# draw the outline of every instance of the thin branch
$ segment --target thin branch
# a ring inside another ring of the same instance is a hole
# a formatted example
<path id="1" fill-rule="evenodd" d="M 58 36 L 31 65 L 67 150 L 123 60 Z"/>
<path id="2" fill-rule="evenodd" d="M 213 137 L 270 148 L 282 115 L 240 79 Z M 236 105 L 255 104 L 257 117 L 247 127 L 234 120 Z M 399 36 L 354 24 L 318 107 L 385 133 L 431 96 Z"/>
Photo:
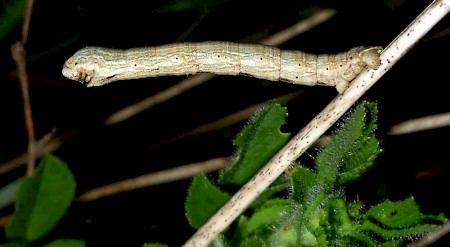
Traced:
<path id="1" fill-rule="evenodd" d="M 22 28 L 22 44 L 26 44 L 28 36 L 31 17 L 33 6 L 33 0 L 27 0 L 26 10 L 25 13 Z"/>
<path id="2" fill-rule="evenodd" d="M 441 113 L 443 114 L 438 114 L 419 118 L 408 120 L 395 125 L 391 127 L 387 134 L 390 135 L 399 135 L 412 133 L 420 131 L 438 128 L 450 126 L 450 113 Z"/>
<path id="3" fill-rule="evenodd" d="M 148 174 L 133 178 L 128 179 L 93 189 L 84 193 L 77 198 L 78 201 L 90 201 L 122 192 L 133 190 L 158 184 L 161 184 L 189 178 L 203 172 L 207 173 L 219 170 L 227 165 L 229 161 L 229 158 L 215 158 L 203 162 L 199 162 L 162 171 Z"/>
<path id="4" fill-rule="evenodd" d="M 35 142 L 33 121 L 32 116 L 28 85 L 28 76 L 26 70 L 26 57 L 25 50 L 21 42 L 15 42 L 11 47 L 12 57 L 16 64 L 18 76 L 20 84 L 23 100 L 25 124 L 28 136 L 28 150 L 27 169 L 26 173 L 30 177 L 34 169 L 35 153 L 36 153 L 34 144 Z"/>
<path id="5" fill-rule="evenodd" d="M 257 110 L 269 102 L 270 101 L 265 101 L 245 108 L 245 109 L 233 113 L 217 120 L 200 126 L 181 134 L 175 136 L 150 146 L 150 149 L 156 149 L 174 142 L 201 134 L 216 130 L 221 129 L 226 126 L 228 126 L 247 119 L 252 116 L 255 112 Z M 300 92 L 293 93 L 287 94 L 277 97 L 277 102 L 284 104 L 288 102 L 296 97 L 302 93 Z"/>
<path id="6" fill-rule="evenodd" d="M 31 110 L 30 98 L 29 93 L 29 88 L 28 75 L 26 69 L 26 52 L 24 46 L 27 40 L 29 29 L 33 4 L 33 0 L 27 0 L 27 2 L 22 28 L 22 37 L 21 41 L 22 42 L 18 41 L 11 46 L 11 53 L 12 57 L 16 64 L 17 72 L 22 94 L 24 111 L 25 124 L 27 132 L 28 138 L 28 143 L 27 147 L 28 151 L 27 168 L 26 175 L 30 177 L 34 169 L 35 153 L 35 145 L 34 128 Z"/>
<path id="7" fill-rule="evenodd" d="M 187 90 L 194 87 L 215 77 L 217 75 L 207 74 L 196 74 L 185 79 L 176 85 L 166 89 L 139 102 L 124 108 L 110 115 L 104 122 L 107 125 L 115 124 L 123 121 L 147 109 L 178 95 Z M 298 35 L 319 25 L 329 19 L 336 14 L 336 11 L 331 9 L 325 9 L 319 11 L 306 20 L 303 20 L 290 27 L 275 34 L 268 38 L 262 40 L 260 43 L 270 45 L 277 46 Z"/>
<path id="8" fill-rule="evenodd" d="M 78 134 L 74 132 L 68 132 L 64 134 L 57 137 L 54 136 L 54 132 L 52 131 L 46 135 L 36 142 L 34 146 L 35 148 L 35 159 L 37 159 L 43 155 L 54 151 L 59 148 L 62 143 L 67 139 Z M 0 165 L 0 175 L 6 173 L 27 163 L 27 161 L 30 156 L 27 151 L 22 154 Z"/>
<path id="9" fill-rule="evenodd" d="M 377 70 L 367 69 L 360 74 L 343 94 L 338 96 L 327 106 L 284 147 L 246 184 L 213 216 L 182 246 L 189 247 L 202 247 L 207 246 L 243 212 L 258 196 L 263 191 L 274 181 L 315 141 L 329 128 L 379 79 L 422 37 L 437 23 L 447 14 L 450 9 L 450 0 L 443 0 L 439 1 L 435 1 L 429 6 L 385 49 L 381 55 L 381 65 Z"/>

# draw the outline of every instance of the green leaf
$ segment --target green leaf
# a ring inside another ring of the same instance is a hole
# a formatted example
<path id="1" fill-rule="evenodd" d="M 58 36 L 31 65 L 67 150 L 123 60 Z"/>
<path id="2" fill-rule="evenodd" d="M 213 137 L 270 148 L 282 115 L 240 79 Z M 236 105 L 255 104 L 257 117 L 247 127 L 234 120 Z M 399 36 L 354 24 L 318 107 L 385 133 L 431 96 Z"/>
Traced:
<path id="1" fill-rule="evenodd" d="M 259 236 L 254 235 L 245 239 L 240 242 L 239 247 L 269 247 L 265 241 Z"/>
<path id="2" fill-rule="evenodd" d="M 277 224 L 280 220 L 283 215 L 291 209 L 291 204 L 289 200 L 279 198 L 275 198 L 268 201 L 261 206 L 248 220 L 245 226 L 245 230 L 243 232 L 243 237 L 246 237 L 258 231 L 266 231 Z"/>
<path id="3" fill-rule="evenodd" d="M 6 228 L 6 235 L 8 239 L 23 239 L 30 242 L 34 241 L 42 237 L 50 231 L 64 215 L 74 198 L 76 183 L 72 174 L 65 163 L 56 157 L 51 155 L 47 155 L 42 158 L 40 164 L 31 177 L 24 180 L 17 193 L 15 213 L 10 223 Z"/>
<path id="4" fill-rule="evenodd" d="M 43 246 L 44 247 L 83 247 L 85 246 L 85 242 L 81 240 L 73 239 L 60 239 L 53 241 L 50 243 Z"/>
<path id="5" fill-rule="evenodd" d="M 273 182 L 270 186 L 263 191 L 261 193 L 249 207 L 249 208 L 256 209 L 258 208 L 268 200 L 271 198 L 274 198 L 276 194 L 282 192 L 286 192 L 291 186 L 289 179 L 285 176 L 281 176 Z"/>
<path id="6" fill-rule="evenodd" d="M 146 243 L 142 246 L 145 247 L 168 247 L 168 245 L 157 243 Z"/>
<path id="7" fill-rule="evenodd" d="M 426 215 L 421 213 L 420 210 L 412 196 L 402 201 L 394 202 L 388 199 L 381 203 L 371 208 L 365 213 L 364 218 L 367 220 L 372 218 L 386 227 L 391 228 L 396 228 L 398 229 L 407 227 L 411 227 L 416 225 L 425 219 L 429 219 L 444 222 L 446 221 L 445 217 L 441 216 Z"/>
<path id="8" fill-rule="evenodd" d="M 365 221 L 359 229 L 359 230 L 374 233 L 378 235 L 384 239 L 387 240 L 394 238 L 415 238 L 419 236 L 422 236 L 427 233 L 435 231 L 441 228 L 441 225 L 431 224 L 420 224 L 416 226 L 408 228 L 398 229 L 385 229 L 369 221 Z"/>
<path id="9" fill-rule="evenodd" d="M 351 181 L 354 181 L 361 177 L 361 176 L 375 165 L 375 160 L 382 151 L 380 148 L 380 144 L 379 140 L 375 137 L 370 136 L 366 138 L 366 143 L 356 151 L 351 153 L 350 157 L 345 161 L 342 171 L 338 176 L 336 183 L 337 186 L 340 186 Z"/>
<path id="10" fill-rule="evenodd" d="M 261 109 L 251 121 L 238 135 L 234 141 L 234 145 L 239 146 L 239 153 L 236 160 L 222 172 L 218 180 L 219 184 L 224 185 L 231 184 L 241 186 L 247 182 L 261 167 L 267 163 L 270 159 L 288 140 L 290 134 L 281 133 L 280 128 L 285 122 L 285 118 L 287 114 L 286 108 L 277 103 L 273 102 L 271 104 Z"/>
<path id="11" fill-rule="evenodd" d="M 0 39 L 2 39 L 20 22 L 21 22 L 25 13 L 26 5 L 26 0 L 12 0 L 8 1 L 2 1 L 0 4 L 0 9 L 2 9 L 2 12 L 0 16 Z"/>
<path id="12" fill-rule="evenodd" d="M 291 198 L 300 204 L 305 206 L 311 203 L 319 195 L 316 193 L 322 191 L 315 188 L 318 184 L 317 177 L 315 173 L 311 170 L 305 167 L 296 164 L 292 173 L 291 172 L 292 189 L 292 193 Z"/>
<path id="13" fill-rule="evenodd" d="M 232 197 L 230 195 L 222 191 L 217 187 L 211 183 L 208 179 L 205 174 L 201 174 L 194 177 L 193 181 L 188 190 L 188 195 L 185 204 L 186 215 L 190 225 L 194 228 L 198 229 L 219 209 Z"/>
<path id="14" fill-rule="evenodd" d="M 359 154 L 359 150 L 364 146 L 368 136 L 372 133 L 376 126 L 375 124 L 377 116 L 376 104 L 365 101 L 358 105 L 351 116 L 346 121 L 323 151 L 316 157 L 315 161 L 317 174 L 319 179 L 324 182 L 325 188 L 328 191 L 333 189 L 340 169 L 344 172 L 357 170 L 361 163 L 352 163 L 349 167 L 344 161 L 355 154 Z M 368 157 L 359 157 L 360 160 L 370 159 L 372 155 Z M 347 176 L 353 179 L 354 171 L 353 174 Z M 340 167 L 344 164 L 342 168 Z"/>

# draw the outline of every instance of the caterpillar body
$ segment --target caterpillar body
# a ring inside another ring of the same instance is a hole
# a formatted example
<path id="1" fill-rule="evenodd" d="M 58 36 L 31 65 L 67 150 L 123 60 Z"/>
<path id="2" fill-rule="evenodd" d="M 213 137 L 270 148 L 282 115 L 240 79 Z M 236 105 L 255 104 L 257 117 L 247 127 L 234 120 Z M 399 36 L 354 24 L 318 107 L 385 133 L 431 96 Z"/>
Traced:
<path id="1" fill-rule="evenodd" d="M 113 81 L 171 75 L 185 75 L 206 72 L 222 75 L 237 75 L 241 74 L 274 81 L 282 81 L 311 86 L 315 85 L 334 86 L 340 94 L 346 89 L 350 81 L 354 79 L 366 66 L 375 69 L 379 68 L 381 47 L 355 47 L 346 52 L 333 55 L 324 54 L 318 55 L 295 51 L 282 50 L 271 46 L 255 44 L 244 44 L 228 42 L 202 42 L 198 43 L 178 43 L 152 47 L 136 48 L 125 50 L 120 50 L 97 47 L 87 47 L 79 50 L 65 62 L 62 72 L 65 77 L 85 83 L 88 87 L 104 85 Z"/>

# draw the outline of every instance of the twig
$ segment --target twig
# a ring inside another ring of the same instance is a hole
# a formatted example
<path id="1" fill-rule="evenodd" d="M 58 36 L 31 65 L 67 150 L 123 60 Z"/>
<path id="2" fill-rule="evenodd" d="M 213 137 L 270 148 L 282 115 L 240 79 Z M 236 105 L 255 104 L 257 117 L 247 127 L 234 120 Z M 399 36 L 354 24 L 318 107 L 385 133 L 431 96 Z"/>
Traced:
<path id="1" fill-rule="evenodd" d="M 29 86 L 28 77 L 26 69 L 26 52 L 24 46 L 27 40 L 29 29 L 33 4 L 33 0 L 27 0 L 27 4 L 24 17 L 22 28 L 22 37 L 21 41 L 22 42 L 18 41 L 11 46 L 11 53 L 12 57 L 16 64 L 17 72 L 22 94 L 23 100 L 24 112 L 25 124 L 27 132 L 28 138 L 28 147 L 27 145 L 28 153 L 27 168 L 26 175 L 30 177 L 34 169 L 35 153 L 35 146 L 34 129 L 31 108 L 29 92 Z"/>
<path id="2" fill-rule="evenodd" d="M 197 135 L 220 129 L 224 127 L 224 126 L 228 126 L 241 121 L 248 119 L 255 111 L 263 106 L 269 102 L 265 101 L 245 108 L 245 109 L 233 113 L 217 120 L 200 126 L 186 132 L 167 139 L 155 144 L 149 147 L 152 149 L 156 149 L 174 142 Z M 277 102 L 284 104 L 288 102 L 298 96 L 302 92 L 297 92 L 293 93 L 287 94 L 277 97 Z"/>
<path id="3" fill-rule="evenodd" d="M 32 11 L 33 7 L 33 0 L 27 0 L 27 4 L 23 22 L 22 29 L 22 44 L 24 44 L 27 42 L 28 32 L 29 34 L 29 29 L 31 18 Z"/>
<path id="4" fill-rule="evenodd" d="M 204 172 L 206 173 L 216 171 L 226 166 L 229 161 L 229 158 L 216 158 L 205 161 L 191 164 L 162 171 L 144 175 L 134 178 L 128 179 L 111 184 L 88 191 L 84 193 L 77 198 L 78 201 L 91 201 L 100 198 L 116 194 L 121 192 L 133 190 L 153 185 L 166 183 L 188 178 L 200 173 Z"/>
<path id="5" fill-rule="evenodd" d="M 28 78 L 26 70 L 25 50 L 21 42 L 15 42 L 11 47 L 12 57 L 16 64 L 18 74 L 23 100 L 25 124 L 28 136 L 28 150 L 27 169 L 26 174 L 30 177 L 34 169 L 35 153 L 36 153 L 34 143 L 35 143 L 34 134 L 34 129 L 31 108 L 28 86 Z"/>
<path id="6" fill-rule="evenodd" d="M 44 154 L 50 153 L 55 150 L 58 149 L 64 140 L 75 135 L 77 133 L 67 133 L 63 135 L 58 137 L 54 137 L 54 132 L 52 131 L 43 137 L 34 144 L 35 152 L 35 160 Z M 26 163 L 30 156 L 28 151 L 0 165 L 0 174 L 3 174 L 12 170 Z"/>
<path id="7" fill-rule="evenodd" d="M 284 147 L 245 185 L 213 216 L 183 245 L 186 247 L 202 247 L 207 246 L 245 210 L 258 196 L 263 191 L 275 180 L 316 140 L 330 127 L 380 78 L 422 37 L 438 22 L 447 14 L 450 9 L 450 0 L 435 1 L 422 12 L 384 51 L 381 55 L 381 65 L 377 70 L 367 69 L 360 74 L 343 94 L 338 96 L 327 106 Z"/>
<path id="8" fill-rule="evenodd" d="M 438 114 L 409 120 L 402 122 L 391 127 L 387 134 L 390 135 L 398 135 L 407 134 L 420 131 L 438 128 L 443 127 L 450 126 L 450 113 L 441 113 L 443 114 Z"/>
<path id="9" fill-rule="evenodd" d="M 208 74 L 198 74 L 189 77 L 183 80 L 178 84 L 166 89 L 139 102 L 124 108 L 110 115 L 104 122 L 107 125 L 115 124 L 123 121 L 145 110 L 180 94 L 185 91 L 211 79 L 217 76 L 216 75 Z M 316 13 L 309 18 L 301 21 L 290 27 L 275 34 L 268 38 L 262 40 L 260 43 L 270 45 L 277 46 L 298 35 L 326 21 L 336 14 L 336 11 L 331 9 L 325 9 Z"/>

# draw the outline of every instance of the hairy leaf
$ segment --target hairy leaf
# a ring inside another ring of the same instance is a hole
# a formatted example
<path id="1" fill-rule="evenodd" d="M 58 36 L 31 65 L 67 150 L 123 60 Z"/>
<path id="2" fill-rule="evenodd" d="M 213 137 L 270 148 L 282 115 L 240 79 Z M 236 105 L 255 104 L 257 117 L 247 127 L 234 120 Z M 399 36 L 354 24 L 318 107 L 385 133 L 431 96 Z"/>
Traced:
<path id="1" fill-rule="evenodd" d="M 280 126 L 284 124 L 287 113 L 286 108 L 277 103 L 272 102 L 271 104 L 261 110 L 257 114 L 243 130 L 239 133 L 233 143 L 239 147 L 239 153 L 237 159 L 221 173 L 217 183 L 224 185 L 226 184 L 241 185 L 245 184 L 263 165 L 267 163 L 274 154 L 287 142 L 290 134 L 280 133 Z"/>
<path id="2" fill-rule="evenodd" d="M 198 229 L 222 206 L 230 199 L 230 195 L 222 191 L 217 187 L 211 183 L 208 179 L 205 174 L 200 174 L 194 178 L 192 183 L 189 188 L 187 198 L 185 204 L 186 216 L 188 220 L 190 225 L 194 228 Z"/>

